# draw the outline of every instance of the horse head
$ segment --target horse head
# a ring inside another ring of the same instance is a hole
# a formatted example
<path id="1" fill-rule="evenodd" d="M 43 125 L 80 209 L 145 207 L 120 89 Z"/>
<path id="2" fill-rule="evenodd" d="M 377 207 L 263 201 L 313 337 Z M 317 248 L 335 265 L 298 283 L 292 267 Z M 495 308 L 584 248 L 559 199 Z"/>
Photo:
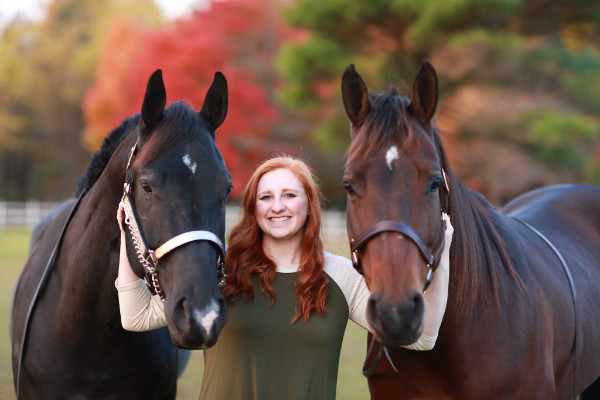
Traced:
<path id="1" fill-rule="evenodd" d="M 126 213 L 127 253 L 134 272 L 141 277 L 145 276 L 149 286 L 163 298 L 165 313 L 171 337 L 177 346 L 185 348 L 202 348 L 214 345 L 227 318 L 226 303 L 218 287 L 218 268 L 224 257 L 225 214 L 226 198 L 231 186 L 231 176 L 215 143 L 215 131 L 223 122 L 227 113 L 228 91 L 225 77 L 217 72 L 199 113 L 182 103 L 175 103 L 166 108 L 166 93 L 161 71 L 157 70 L 149 79 L 136 132 L 137 140 L 130 152 L 126 173 L 124 200 Z"/>
<path id="2" fill-rule="evenodd" d="M 390 92 L 371 93 L 352 64 L 347 68 L 342 79 L 342 94 L 344 107 L 351 124 L 351 141 L 344 173 L 343 183 L 347 193 L 347 226 L 354 266 L 364 275 L 371 294 L 367 309 L 367 319 L 377 340 L 386 345 L 396 346 L 414 343 L 423 331 L 426 310 L 423 294 L 431 280 L 440 257 L 444 242 L 444 224 L 442 220 L 442 210 L 447 212 L 448 188 L 432 120 L 437 104 L 437 75 L 432 66 L 425 60 L 413 84 L 411 99 L 398 95 L 394 88 Z"/>

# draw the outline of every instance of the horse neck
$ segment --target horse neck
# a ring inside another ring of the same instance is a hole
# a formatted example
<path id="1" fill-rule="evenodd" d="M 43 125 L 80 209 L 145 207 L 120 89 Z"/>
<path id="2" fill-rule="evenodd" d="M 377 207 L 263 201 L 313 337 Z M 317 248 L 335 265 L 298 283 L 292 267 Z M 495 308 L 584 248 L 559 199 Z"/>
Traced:
<path id="1" fill-rule="evenodd" d="M 134 139 L 128 137 L 116 150 L 99 178 L 85 195 L 66 232 L 62 247 L 62 258 L 56 266 L 60 269 L 64 287 L 68 287 L 70 299 L 76 293 L 79 304 L 65 300 L 65 305 L 70 302 L 69 307 L 85 309 L 90 313 L 89 303 L 98 308 L 106 307 L 106 312 L 113 312 L 118 303 L 114 282 L 117 277 L 120 245 L 120 232 L 116 219 L 116 214 L 122 193 L 128 154 Z"/>

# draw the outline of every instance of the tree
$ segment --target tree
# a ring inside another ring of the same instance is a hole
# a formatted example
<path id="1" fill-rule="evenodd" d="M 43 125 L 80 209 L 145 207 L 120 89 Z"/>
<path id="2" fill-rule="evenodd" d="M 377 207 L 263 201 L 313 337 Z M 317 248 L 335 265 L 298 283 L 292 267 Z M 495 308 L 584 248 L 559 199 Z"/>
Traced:
<path id="1" fill-rule="evenodd" d="M 47 4 L 45 19 L 40 22 L 15 21 L 5 28 L 0 39 L 0 55 L 3 61 L 0 65 L 0 90 L 2 94 L 0 101 L 0 161 L 0 197 L 9 200 L 23 200 L 34 198 L 45 200 L 59 200 L 74 193 L 77 178 L 83 171 L 90 155 L 82 146 L 80 137 L 83 124 L 80 106 L 85 91 L 92 78 L 98 51 L 111 21 L 118 16 L 135 16 L 137 23 L 156 24 L 160 17 L 159 11 L 151 0 L 138 1 L 128 0 L 55 0 Z"/>
<path id="2" fill-rule="evenodd" d="M 497 205 L 525 190 L 544 184 L 578 180 L 600 184 L 600 125 L 597 116 L 600 105 L 600 57 L 597 39 L 600 33 L 600 3 L 596 0 L 577 1 L 515 0 L 450 0 L 446 1 L 376 0 L 361 2 L 346 0 L 296 0 L 287 14 L 288 23 L 307 32 L 303 40 L 285 45 L 278 58 L 278 66 L 286 82 L 280 92 L 280 98 L 290 107 L 301 107 L 314 118 L 316 137 L 322 148 L 327 148 L 341 156 L 349 141 L 347 126 L 342 110 L 339 89 L 340 76 L 347 64 L 354 63 L 371 88 L 383 90 L 388 83 L 399 84 L 402 92 L 409 93 L 403 82 L 411 82 L 423 58 L 428 58 L 437 69 L 440 80 L 440 101 L 437 124 L 453 141 L 447 145 L 456 170 L 472 188 L 483 191 Z"/>
<path id="3" fill-rule="evenodd" d="M 278 120 L 278 108 L 272 96 L 276 83 L 272 59 L 287 33 L 279 17 L 278 1 L 231 0 L 226 2 L 212 1 L 207 9 L 196 10 L 188 17 L 180 19 L 156 29 L 139 29 L 126 23 L 115 25 L 107 38 L 95 76 L 94 83 L 88 92 L 84 104 L 86 127 L 85 141 L 90 149 L 96 148 L 104 136 L 125 117 L 136 113 L 140 109 L 147 77 L 156 69 L 162 69 L 169 101 L 186 100 L 197 109 L 203 104 L 205 94 L 216 71 L 224 72 L 229 84 L 229 110 L 226 120 L 217 132 L 216 141 L 232 174 L 234 183 L 234 195 L 239 193 L 256 165 L 268 152 L 267 143 Z"/>

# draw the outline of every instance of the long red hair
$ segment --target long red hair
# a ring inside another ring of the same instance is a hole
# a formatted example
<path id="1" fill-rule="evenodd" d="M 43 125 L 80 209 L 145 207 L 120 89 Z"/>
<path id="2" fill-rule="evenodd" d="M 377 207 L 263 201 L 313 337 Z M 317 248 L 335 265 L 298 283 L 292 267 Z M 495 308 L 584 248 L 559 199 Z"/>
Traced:
<path id="1" fill-rule="evenodd" d="M 283 168 L 288 169 L 295 175 L 302 185 L 308 199 L 308 216 L 303 229 L 302 252 L 295 285 L 298 299 L 298 305 L 292 323 L 302 317 L 304 321 L 308 320 L 311 312 L 315 311 L 320 315 L 325 315 L 325 303 L 328 293 L 328 282 L 323 269 L 324 264 L 323 245 L 321 237 L 321 210 L 319 200 L 320 194 L 315 176 L 303 161 L 289 156 L 280 156 L 265 161 L 255 170 L 242 194 L 242 217 L 230 233 L 225 263 L 228 276 L 224 294 L 230 304 L 243 295 L 247 299 L 252 299 L 254 295 L 252 276 L 259 276 L 259 286 L 264 295 L 270 294 L 272 306 L 276 298 L 276 293 L 271 283 L 277 272 L 277 266 L 264 252 L 262 246 L 262 232 L 259 228 L 256 218 L 257 187 L 262 176 L 271 171 Z"/>

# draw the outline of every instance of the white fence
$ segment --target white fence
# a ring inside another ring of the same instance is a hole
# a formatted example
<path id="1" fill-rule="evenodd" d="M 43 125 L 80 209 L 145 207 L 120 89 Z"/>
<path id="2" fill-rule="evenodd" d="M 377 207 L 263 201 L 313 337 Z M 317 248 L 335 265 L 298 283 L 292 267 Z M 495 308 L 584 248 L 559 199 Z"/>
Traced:
<path id="1" fill-rule="evenodd" d="M 26 202 L 4 202 L 0 201 L 0 230 L 31 229 L 58 203 L 30 201 Z M 328 210 L 323 212 L 323 235 L 325 240 L 329 242 L 338 242 L 346 240 L 346 235 L 345 212 L 336 210 Z M 226 213 L 226 228 L 229 230 L 239 219 L 241 211 L 240 206 L 228 205 Z"/>

